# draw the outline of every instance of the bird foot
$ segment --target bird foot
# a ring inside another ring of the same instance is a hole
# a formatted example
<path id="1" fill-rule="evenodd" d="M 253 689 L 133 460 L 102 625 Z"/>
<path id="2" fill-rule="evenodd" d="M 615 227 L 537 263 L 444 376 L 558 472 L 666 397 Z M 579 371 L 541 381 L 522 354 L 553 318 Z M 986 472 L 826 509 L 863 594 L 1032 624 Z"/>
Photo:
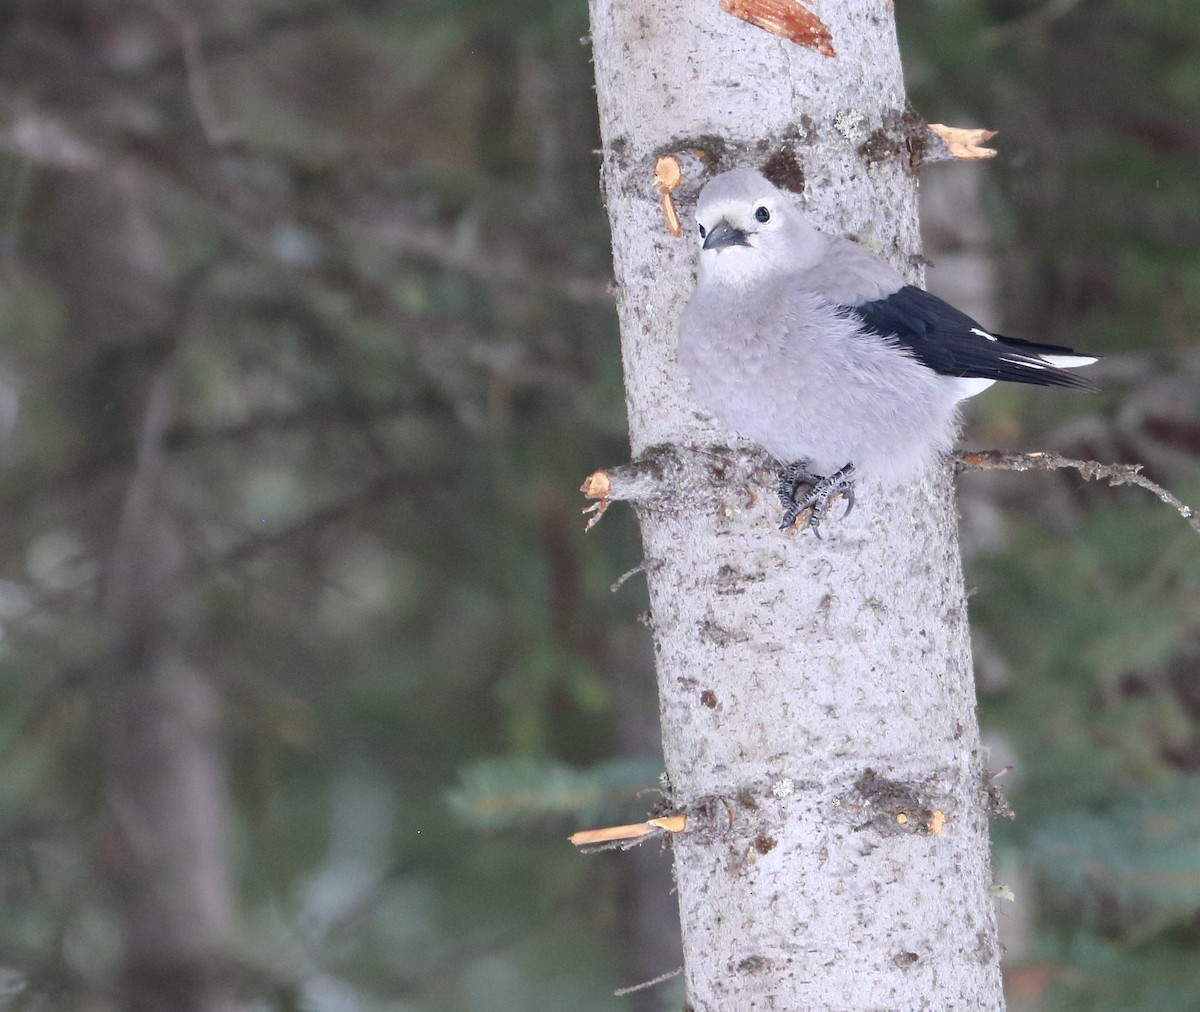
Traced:
<path id="1" fill-rule="evenodd" d="M 811 461 L 803 460 L 788 465 L 779 475 L 778 495 L 785 512 L 779 529 L 785 530 L 793 526 L 806 511 L 807 515 L 800 527 L 801 531 L 809 529 L 820 539 L 820 528 L 834 502 L 840 498 L 847 502 L 843 519 L 849 515 L 855 503 L 855 467 L 851 462 L 829 476 L 816 475 L 808 470 Z"/>

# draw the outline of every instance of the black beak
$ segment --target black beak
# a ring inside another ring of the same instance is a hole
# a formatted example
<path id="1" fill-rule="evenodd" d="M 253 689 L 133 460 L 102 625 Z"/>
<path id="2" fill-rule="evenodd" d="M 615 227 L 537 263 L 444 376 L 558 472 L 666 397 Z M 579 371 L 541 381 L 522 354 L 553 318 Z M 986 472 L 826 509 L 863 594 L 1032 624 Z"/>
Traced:
<path id="1" fill-rule="evenodd" d="M 723 219 L 707 234 L 703 244 L 703 249 L 707 250 L 714 249 L 720 249 L 733 246 L 749 246 L 747 239 L 747 234 L 744 230 L 733 227 L 727 220 Z"/>

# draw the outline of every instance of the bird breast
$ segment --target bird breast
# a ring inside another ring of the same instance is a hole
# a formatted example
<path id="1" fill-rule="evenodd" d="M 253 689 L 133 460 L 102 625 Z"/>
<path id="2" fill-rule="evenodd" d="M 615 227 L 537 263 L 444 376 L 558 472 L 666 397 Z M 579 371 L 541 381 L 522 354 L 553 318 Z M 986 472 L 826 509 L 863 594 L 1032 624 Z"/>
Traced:
<path id="1" fill-rule="evenodd" d="M 702 283 L 683 310 L 677 357 L 698 401 L 728 427 L 785 462 L 808 458 L 824 474 L 853 461 L 863 477 L 898 480 L 910 477 L 952 446 L 956 428 L 956 390 L 893 344 L 861 331 L 858 320 L 805 289 L 803 278 L 786 276 L 746 289 Z"/>

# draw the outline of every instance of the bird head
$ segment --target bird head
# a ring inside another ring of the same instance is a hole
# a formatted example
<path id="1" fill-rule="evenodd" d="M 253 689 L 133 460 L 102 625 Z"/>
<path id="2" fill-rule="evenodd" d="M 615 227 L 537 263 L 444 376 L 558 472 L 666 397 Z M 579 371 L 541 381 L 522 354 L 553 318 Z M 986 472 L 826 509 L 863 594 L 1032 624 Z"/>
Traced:
<path id="1" fill-rule="evenodd" d="M 700 260 L 701 279 L 743 287 L 772 272 L 801 269 L 815 262 L 819 255 L 820 233 L 807 224 L 790 199 L 758 172 L 748 169 L 737 169 L 715 176 L 701 191 L 697 206 L 697 232 L 701 243 Z"/>

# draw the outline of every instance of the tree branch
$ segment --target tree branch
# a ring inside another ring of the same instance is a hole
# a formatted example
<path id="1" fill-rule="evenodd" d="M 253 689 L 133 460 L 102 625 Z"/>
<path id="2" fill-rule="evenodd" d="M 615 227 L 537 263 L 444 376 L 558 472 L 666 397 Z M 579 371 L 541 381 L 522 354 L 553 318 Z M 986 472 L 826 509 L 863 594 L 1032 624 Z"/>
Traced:
<path id="1" fill-rule="evenodd" d="M 188 91 L 194 110 L 209 143 L 221 147 L 233 139 L 232 133 L 219 115 L 213 91 L 211 77 L 205 60 L 203 35 L 197 21 L 185 14 L 173 0 L 156 0 L 155 6 L 175 25 L 178 32 Z"/>
<path id="2" fill-rule="evenodd" d="M 579 488 L 586 497 L 597 501 L 582 512 L 595 514 L 588 522 L 587 529 L 591 529 L 601 518 L 611 501 L 628 501 L 641 506 L 669 501 L 678 509 L 711 507 L 723 494 L 723 489 L 740 487 L 746 491 L 746 506 L 754 505 L 757 495 L 754 487 L 763 485 L 764 477 L 775 474 L 776 466 L 771 457 L 761 450 L 720 446 L 681 446 L 664 444 L 648 448 L 642 456 L 628 464 L 592 472 Z"/>
<path id="3" fill-rule="evenodd" d="M 1135 485 L 1151 492 L 1160 500 L 1174 508 L 1193 530 L 1200 534 L 1200 517 L 1195 509 L 1187 505 L 1170 492 L 1140 473 L 1143 465 L 1137 464 L 1104 464 L 1099 462 L 1073 459 L 1052 453 L 1037 451 L 1027 452 L 987 450 L 956 454 L 953 458 L 959 471 L 971 469 L 985 470 L 994 469 L 1018 471 L 1072 469 L 1088 480 L 1106 480 L 1110 486 Z"/>
<path id="4" fill-rule="evenodd" d="M 245 539 L 209 556 L 199 559 L 194 566 L 194 572 L 237 565 L 289 543 L 318 535 L 329 527 L 373 506 L 386 503 L 398 495 L 415 490 L 418 479 L 414 474 L 398 471 L 385 474 L 348 496 L 315 509 L 289 526 L 261 534 L 254 534 Z"/>
<path id="5" fill-rule="evenodd" d="M 677 507 L 693 507 L 709 503 L 720 493 L 714 486 L 742 486 L 753 501 L 754 487 L 762 483 L 764 474 L 772 473 L 776 464 L 764 453 L 725 447 L 682 447 L 659 444 L 631 463 L 592 472 L 579 488 L 586 498 L 596 501 L 582 512 L 594 514 L 587 524 L 588 529 L 597 524 L 612 501 L 627 501 L 641 506 L 670 499 Z M 1053 453 L 986 450 L 953 455 L 956 471 L 973 470 L 1047 471 L 1065 469 L 1075 470 L 1087 480 L 1106 480 L 1110 486 L 1133 485 L 1146 489 L 1178 512 L 1195 532 L 1200 533 L 1200 513 L 1172 493 L 1141 474 L 1142 464 L 1111 464 L 1067 458 Z"/>

